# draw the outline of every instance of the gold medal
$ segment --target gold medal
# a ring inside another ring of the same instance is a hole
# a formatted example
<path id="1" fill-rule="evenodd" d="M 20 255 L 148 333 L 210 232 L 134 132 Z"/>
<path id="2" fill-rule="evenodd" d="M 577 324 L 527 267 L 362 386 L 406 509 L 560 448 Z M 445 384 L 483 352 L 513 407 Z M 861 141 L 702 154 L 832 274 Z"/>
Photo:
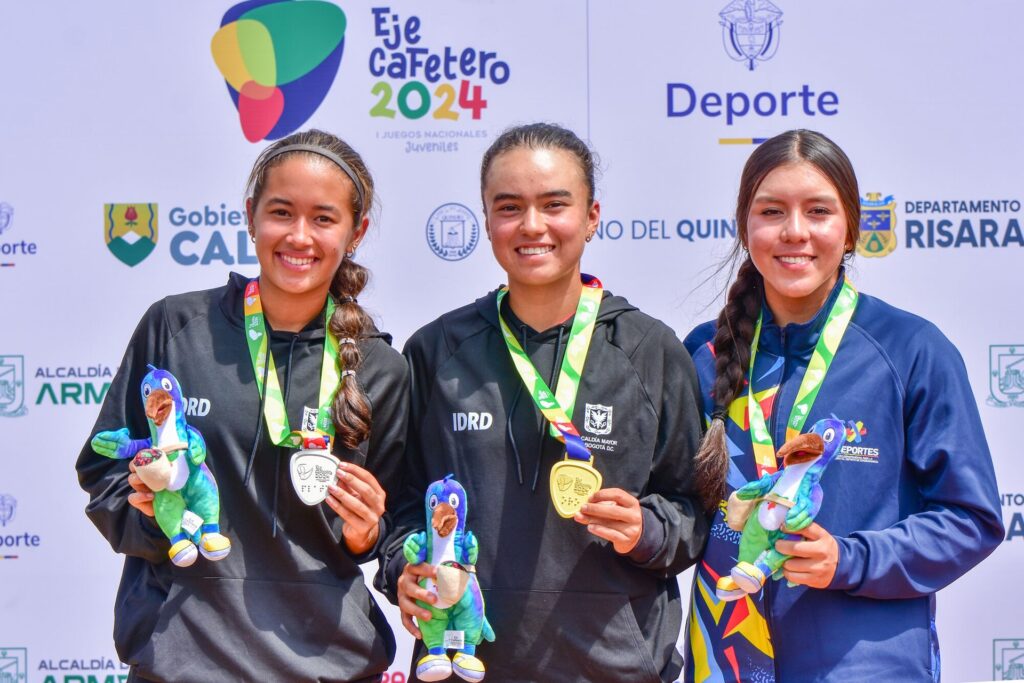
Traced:
<path id="1" fill-rule="evenodd" d="M 602 481 L 602 476 L 592 465 L 593 457 L 589 462 L 567 458 L 552 467 L 550 475 L 550 492 L 555 509 L 562 518 L 572 518 L 595 492 L 601 489 Z"/>

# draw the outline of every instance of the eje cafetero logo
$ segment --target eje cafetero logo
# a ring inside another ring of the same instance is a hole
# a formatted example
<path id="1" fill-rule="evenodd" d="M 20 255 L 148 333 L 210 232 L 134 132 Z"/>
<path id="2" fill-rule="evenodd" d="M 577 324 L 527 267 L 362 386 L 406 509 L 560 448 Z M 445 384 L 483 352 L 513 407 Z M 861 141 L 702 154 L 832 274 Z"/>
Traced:
<path id="1" fill-rule="evenodd" d="M 319 0 L 251 0 L 235 5 L 226 12 L 211 43 L 213 59 L 224 78 L 238 113 L 243 133 L 248 141 L 275 140 L 294 132 L 307 121 L 322 103 L 336 76 L 342 57 L 347 20 L 344 12 L 337 5 Z"/>

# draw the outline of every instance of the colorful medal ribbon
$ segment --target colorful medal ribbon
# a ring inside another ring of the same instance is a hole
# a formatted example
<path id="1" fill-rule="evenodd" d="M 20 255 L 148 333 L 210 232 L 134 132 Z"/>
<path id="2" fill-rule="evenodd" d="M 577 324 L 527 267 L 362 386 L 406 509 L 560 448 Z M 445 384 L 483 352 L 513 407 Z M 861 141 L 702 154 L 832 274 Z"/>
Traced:
<path id="1" fill-rule="evenodd" d="M 800 434 L 854 312 L 858 301 L 858 293 L 849 279 L 844 279 L 843 286 L 830 310 L 801 383 L 787 423 L 786 436 L 787 441 Z M 758 317 L 751 346 L 751 353 L 748 374 L 747 418 L 759 477 L 766 472 L 771 473 L 777 470 L 776 451 L 759 402 L 755 398 L 753 379 L 755 360 L 763 319 L 763 312 Z"/>
<path id="2" fill-rule="evenodd" d="M 504 286 L 497 295 L 498 319 L 512 360 L 532 399 L 550 424 L 551 435 L 566 446 L 566 458 L 552 467 L 550 475 L 550 492 L 556 512 L 564 518 L 572 518 L 592 494 L 601 488 L 602 476 L 592 465 L 593 456 L 571 421 L 581 376 L 603 295 L 602 285 L 596 277 L 581 273 L 582 290 L 559 373 L 557 392 L 553 393 L 538 372 L 523 348 L 501 316 L 501 304 L 508 291 Z"/>
<path id="3" fill-rule="evenodd" d="M 534 402 L 550 424 L 552 436 L 565 444 L 568 457 L 575 459 L 588 461 L 592 459 L 592 455 L 571 420 L 583 368 L 603 295 L 602 283 L 594 276 L 580 274 L 583 287 L 568 340 L 557 383 L 557 393 L 553 393 L 537 371 L 522 346 L 501 316 L 501 304 L 509 289 L 502 287 L 497 296 L 498 318 L 511 358 Z"/>
<path id="4" fill-rule="evenodd" d="M 247 284 L 244 297 L 244 316 L 245 334 L 259 393 L 262 399 L 265 391 L 264 414 L 270 438 L 275 445 L 297 448 L 327 448 L 335 433 L 331 412 L 331 405 L 341 380 L 337 362 L 339 352 L 338 341 L 330 331 L 329 322 L 335 308 L 333 300 L 328 295 L 325 314 L 325 336 L 317 417 L 316 432 L 307 432 L 290 429 L 285 406 L 273 356 L 268 350 L 268 338 L 259 290 L 259 281 L 254 279 Z M 266 387 L 263 382 L 264 368 L 268 365 Z"/>

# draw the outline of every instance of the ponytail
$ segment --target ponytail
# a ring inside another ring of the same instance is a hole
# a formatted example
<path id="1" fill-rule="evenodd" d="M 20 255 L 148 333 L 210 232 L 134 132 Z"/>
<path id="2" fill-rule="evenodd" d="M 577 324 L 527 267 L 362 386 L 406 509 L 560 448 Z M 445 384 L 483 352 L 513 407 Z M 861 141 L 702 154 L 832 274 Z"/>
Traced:
<path id="1" fill-rule="evenodd" d="M 708 511 L 713 510 L 724 495 L 730 459 L 726 435 L 726 418 L 729 407 L 743 389 L 750 358 L 753 334 L 762 299 L 760 277 L 749 255 L 738 270 L 736 279 L 729 291 L 726 304 L 717 319 L 717 329 L 713 342 L 715 357 L 715 379 L 712 391 L 714 406 L 710 425 L 698 451 L 695 462 L 697 484 L 704 508 Z"/>
<path id="2" fill-rule="evenodd" d="M 362 361 L 360 349 L 357 342 L 365 338 L 373 328 L 371 319 L 358 303 L 356 298 L 364 289 L 370 274 L 366 268 L 354 262 L 347 254 L 335 274 L 329 292 L 338 301 L 335 310 L 328 324 L 330 333 L 334 334 L 339 342 L 338 366 L 342 379 L 332 405 L 332 417 L 336 433 L 336 438 L 345 448 L 353 450 L 369 437 L 372 422 L 370 405 L 361 387 L 357 373 Z"/>

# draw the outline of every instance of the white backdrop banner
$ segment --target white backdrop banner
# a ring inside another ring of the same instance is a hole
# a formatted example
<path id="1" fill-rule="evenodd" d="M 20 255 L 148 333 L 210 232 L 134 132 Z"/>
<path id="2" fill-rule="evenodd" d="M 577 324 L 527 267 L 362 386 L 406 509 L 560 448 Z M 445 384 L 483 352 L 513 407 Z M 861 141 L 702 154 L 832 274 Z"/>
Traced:
<path id="1" fill-rule="evenodd" d="M 1024 5 L 1013 0 L 814 3 L 779 0 L 672 2 L 436 0 L 430 3 L 297 0 L 138 2 L 111 0 L 105 3 L 41 2 L 0 4 L 0 435 L 0 683 L 114 683 L 127 677 L 112 648 L 112 608 L 121 564 L 86 518 L 73 466 L 135 324 L 150 303 L 168 294 L 221 285 L 231 269 L 252 276 L 258 268 L 244 229 L 243 184 L 255 156 L 269 141 L 306 127 L 337 132 L 363 154 L 375 175 L 381 202 L 360 258 L 375 274 L 364 301 L 400 347 L 414 329 L 498 285 L 502 275 L 488 249 L 479 197 L 479 159 L 505 126 L 537 120 L 560 122 L 590 141 L 602 158 L 602 224 L 583 261 L 611 289 L 672 326 L 680 336 L 718 311 L 723 280 L 713 274 L 736 237 L 733 209 L 742 164 L 758 141 L 792 127 L 817 128 L 836 140 L 854 161 L 861 184 L 865 234 L 851 275 L 859 289 L 935 321 L 965 358 L 995 460 L 1008 536 L 994 556 L 938 596 L 944 681 L 1024 679 L 1024 629 L 1016 580 L 1024 563 L 1024 465 L 1015 459 L 1024 409 L 1024 316 L 1017 295 L 1024 248 L 1024 190 L 1020 34 Z M 388 681 L 404 682 L 412 645 L 394 610 L 382 598 L 401 645 Z M 262 20 L 266 33 L 237 30 L 239 18 Z"/>

